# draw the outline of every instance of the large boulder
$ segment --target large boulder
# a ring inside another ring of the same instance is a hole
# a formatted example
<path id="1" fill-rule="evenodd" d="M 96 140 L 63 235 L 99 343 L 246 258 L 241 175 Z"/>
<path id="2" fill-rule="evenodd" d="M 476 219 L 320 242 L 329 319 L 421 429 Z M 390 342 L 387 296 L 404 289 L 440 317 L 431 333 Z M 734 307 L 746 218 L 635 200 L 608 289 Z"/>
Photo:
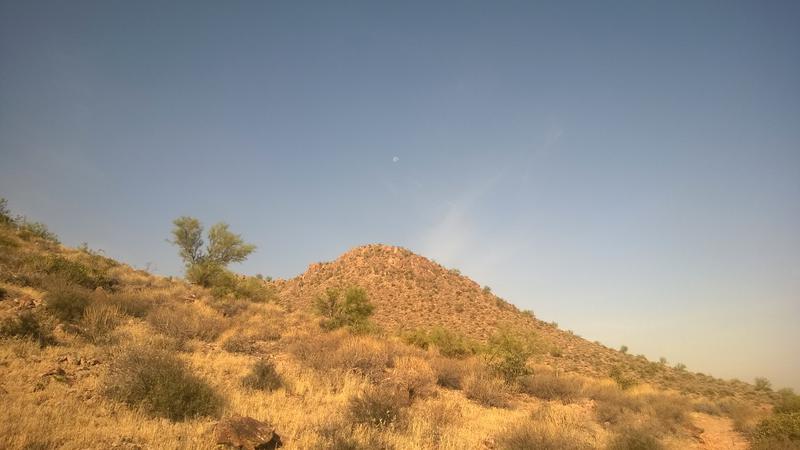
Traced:
<path id="1" fill-rule="evenodd" d="M 252 418 L 237 415 L 221 420 L 216 427 L 216 444 L 243 450 L 269 450 L 276 449 L 282 446 L 281 438 L 269 424 Z"/>

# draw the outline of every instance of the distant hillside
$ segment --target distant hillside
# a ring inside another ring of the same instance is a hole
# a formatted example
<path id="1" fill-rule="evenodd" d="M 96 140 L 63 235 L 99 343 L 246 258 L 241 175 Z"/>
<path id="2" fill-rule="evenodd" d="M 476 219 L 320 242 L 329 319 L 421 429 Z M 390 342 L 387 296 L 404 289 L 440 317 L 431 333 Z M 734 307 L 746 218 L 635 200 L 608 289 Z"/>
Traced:
<path id="1" fill-rule="evenodd" d="M 334 261 L 311 264 L 306 272 L 290 280 L 276 281 L 280 300 L 303 309 L 311 308 L 312 302 L 329 288 L 343 288 L 354 285 L 364 288 L 375 307 L 374 320 L 387 331 L 392 332 L 441 326 L 480 341 L 487 339 L 500 325 L 530 330 L 538 335 L 550 352 L 538 356 L 538 361 L 564 370 L 592 376 L 608 376 L 613 369 L 619 371 L 623 377 L 685 392 L 713 396 L 740 395 L 754 398 L 762 395 L 749 384 L 737 381 L 726 381 L 649 361 L 645 357 L 626 354 L 598 343 L 588 341 L 570 332 L 534 318 L 532 313 L 522 311 L 469 278 L 404 248 L 377 244 L 355 247 Z"/>

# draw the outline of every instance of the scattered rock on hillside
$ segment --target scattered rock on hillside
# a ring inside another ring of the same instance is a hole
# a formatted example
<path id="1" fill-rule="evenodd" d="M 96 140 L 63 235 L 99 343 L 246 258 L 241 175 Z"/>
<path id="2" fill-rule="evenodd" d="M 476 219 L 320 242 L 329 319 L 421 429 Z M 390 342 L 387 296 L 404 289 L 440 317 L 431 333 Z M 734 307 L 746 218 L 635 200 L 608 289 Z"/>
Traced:
<path id="1" fill-rule="evenodd" d="M 274 428 L 268 424 L 249 417 L 245 417 L 236 415 L 222 420 L 216 425 L 216 444 L 223 445 L 244 450 L 269 450 L 278 448 L 282 446 L 282 442 L 280 436 L 276 433 Z"/>

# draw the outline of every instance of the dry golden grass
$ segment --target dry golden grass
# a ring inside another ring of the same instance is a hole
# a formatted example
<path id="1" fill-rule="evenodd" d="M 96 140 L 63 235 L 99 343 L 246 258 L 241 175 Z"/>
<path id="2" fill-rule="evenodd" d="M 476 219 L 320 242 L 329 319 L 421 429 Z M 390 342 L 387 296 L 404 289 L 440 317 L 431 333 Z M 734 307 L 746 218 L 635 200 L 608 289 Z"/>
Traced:
<path id="1" fill-rule="evenodd" d="M 25 310 L 54 321 L 43 305 L 47 296 L 43 286 L 24 285 L 23 256 L 3 252 L 13 241 L 14 251 L 37 255 L 55 251 L 69 260 L 103 269 L 106 277 L 116 280 L 115 291 L 90 292 L 91 300 L 70 325 L 51 326 L 55 344 L 43 346 L 29 338 L 5 337 L 0 340 L 0 448 L 75 449 L 141 448 L 156 449 L 214 449 L 213 429 L 218 417 L 239 414 L 272 423 L 288 449 L 348 448 L 443 449 L 525 448 L 533 444 L 544 448 L 602 448 L 620 436 L 620 425 L 646 424 L 652 435 L 681 449 L 692 442 L 684 409 L 685 398 L 641 386 L 624 392 L 610 380 L 559 374 L 535 366 L 527 396 L 485 370 L 481 358 L 453 359 L 442 357 L 434 347 L 424 351 L 391 336 L 392 327 L 407 317 L 409 326 L 449 326 L 476 339 L 487 338 L 502 318 L 509 323 L 529 326 L 564 350 L 558 364 L 576 370 L 598 358 L 602 367 L 625 360 L 614 352 L 595 352 L 597 346 L 550 327 L 544 328 L 531 316 L 522 314 L 467 279 L 403 250 L 373 246 L 347 254 L 341 264 L 314 266 L 307 276 L 278 284 L 278 303 L 254 303 L 214 298 L 209 291 L 175 280 L 152 275 L 81 252 L 28 241 L 0 230 L 0 286 L 8 293 L 0 305 L 0 318 L 18 318 Z M 129 347 L 157 349 L 221 400 L 215 409 L 175 420 L 161 418 L 144 404 L 119 398 L 107 389 L 119 373 L 118 356 Z M 343 330 L 323 332 L 304 306 L 316 289 L 353 279 L 364 283 L 375 299 L 377 320 L 389 330 L 389 335 L 353 335 Z M 382 421 L 380 412 L 388 406 L 397 410 Z M 270 358 L 270 369 L 255 369 L 264 358 Z M 606 421 L 602 409 L 620 417 Z M 548 364 L 551 355 L 539 355 L 540 362 Z"/>

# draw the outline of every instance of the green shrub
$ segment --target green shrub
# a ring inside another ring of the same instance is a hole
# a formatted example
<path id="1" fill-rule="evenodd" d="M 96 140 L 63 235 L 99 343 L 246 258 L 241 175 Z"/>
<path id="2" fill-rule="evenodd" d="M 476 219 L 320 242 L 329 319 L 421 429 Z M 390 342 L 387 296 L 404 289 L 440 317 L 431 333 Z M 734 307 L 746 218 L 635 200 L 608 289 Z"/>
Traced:
<path id="1" fill-rule="evenodd" d="M 278 373 L 273 362 L 265 359 L 263 359 L 256 362 L 248 375 L 243 378 L 242 382 L 243 386 L 254 389 L 266 391 L 271 391 L 277 389 L 282 386 L 283 382 L 282 378 Z"/>
<path id="2" fill-rule="evenodd" d="M 619 366 L 615 366 L 610 369 L 609 377 L 616 382 L 618 386 L 624 390 L 632 387 L 636 385 L 637 383 L 636 379 L 631 375 L 623 371 L 623 369 Z"/>
<path id="3" fill-rule="evenodd" d="M 59 243 L 58 237 L 52 232 L 48 228 L 45 224 L 38 222 L 33 222 L 23 217 L 18 217 L 14 221 L 19 231 L 19 235 L 24 239 L 28 239 L 31 237 L 35 237 L 57 244 Z"/>
<path id="4" fill-rule="evenodd" d="M 74 323 L 80 320 L 85 310 L 89 305 L 91 301 L 90 292 L 74 286 L 66 284 L 62 284 L 57 286 L 51 286 L 50 291 L 46 293 L 44 300 L 46 309 L 57 318 L 62 321 Z"/>
<path id="5" fill-rule="evenodd" d="M 475 353 L 478 347 L 476 343 L 470 340 L 466 337 L 456 332 L 452 331 L 440 326 L 435 326 L 428 329 L 419 329 L 406 333 L 402 336 L 404 341 L 410 344 L 425 349 L 434 347 L 438 350 L 440 354 L 446 357 L 464 357 Z"/>
<path id="6" fill-rule="evenodd" d="M 51 277 L 45 280 L 44 287 L 49 289 L 48 281 L 55 279 L 56 284 L 62 281 L 71 284 L 77 285 L 87 289 L 93 290 L 99 287 L 106 290 L 113 290 L 119 281 L 106 275 L 101 271 L 78 262 L 73 261 L 59 256 L 49 256 L 40 261 L 41 269 Z"/>
<path id="7" fill-rule="evenodd" d="M 774 414 L 761 421 L 755 428 L 752 434 L 753 447 L 759 449 L 765 449 L 800 448 L 800 412 Z"/>
<path id="8" fill-rule="evenodd" d="M 349 413 L 353 422 L 378 427 L 386 427 L 391 425 L 399 419 L 408 405 L 408 398 L 392 386 L 388 385 L 380 385 L 378 386 L 368 386 L 361 394 L 351 398 L 348 407 Z"/>
<path id="9" fill-rule="evenodd" d="M 520 390 L 524 393 L 546 400 L 559 400 L 566 404 L 574 401 L 580 397 L 582 388 L 581 381 L 573 377 L 565 376 L 559 376 L 554 373 L 549 373 L 545 372 L 520 377 L 518 381 Z"/>
<path id="10" fill-rule="evenodd" d="M 500 328 L 495 334 L 490 337 L 486 350 L 487 354 L 487 363 L 494 371 L 508 381 L 512 381 L 518 377 L 529 373 L 527 366 L 527 361 L 533 354 L 537 352 L 537 343 L 534 335 L 525 333 L 507 328 Z"/>
<path id="11" fill-rule="evenodd" d="M 628 351 L 628 347 L 626 345 L 622 345 L 619 351 L 624 354 L 626 354 Z"/>
<path id="12" fill-rule="evenodd" d="M 166 418 L 177 421 L 203 416 L 217 416 L 222 406 L 222 401 L 207 383 L 192 373 L 186 365 L 173 354 L 163 350 L 144 347 L 128 347 L 112 361 L 106 391 L 110 397 L 133 407 L 139 407 L 149 415 Z"/>
<path id="13" fill-rule="evenodd" d="M 41 324 L 39 320 L 33 312 L 29 311 L 24 311 L 15 317 L 9 317 L 3 320 L 0 324 L 0 336 L 11 337 L 19 337 L 31 339 L 38 341 L 41 346 L 53 344 L 54 340 L 49 330 Z"/>
<path id="14" fill-rule="evenodd" d="M 345 291 L 343 300 L 342 301 L 340 291 L 336 289 L 328 289 L 324 297 L 317 298 L 315 301 L 315 309 L 323 318 L 320 324 L 324 329 L 330 330 L 346 326 L 353 327 L 363 327 L 372 313 L 374 308 L 372 304 L 368 301 L 365 291 L 361 288 L 353 286 L 349 288 Z"/>

